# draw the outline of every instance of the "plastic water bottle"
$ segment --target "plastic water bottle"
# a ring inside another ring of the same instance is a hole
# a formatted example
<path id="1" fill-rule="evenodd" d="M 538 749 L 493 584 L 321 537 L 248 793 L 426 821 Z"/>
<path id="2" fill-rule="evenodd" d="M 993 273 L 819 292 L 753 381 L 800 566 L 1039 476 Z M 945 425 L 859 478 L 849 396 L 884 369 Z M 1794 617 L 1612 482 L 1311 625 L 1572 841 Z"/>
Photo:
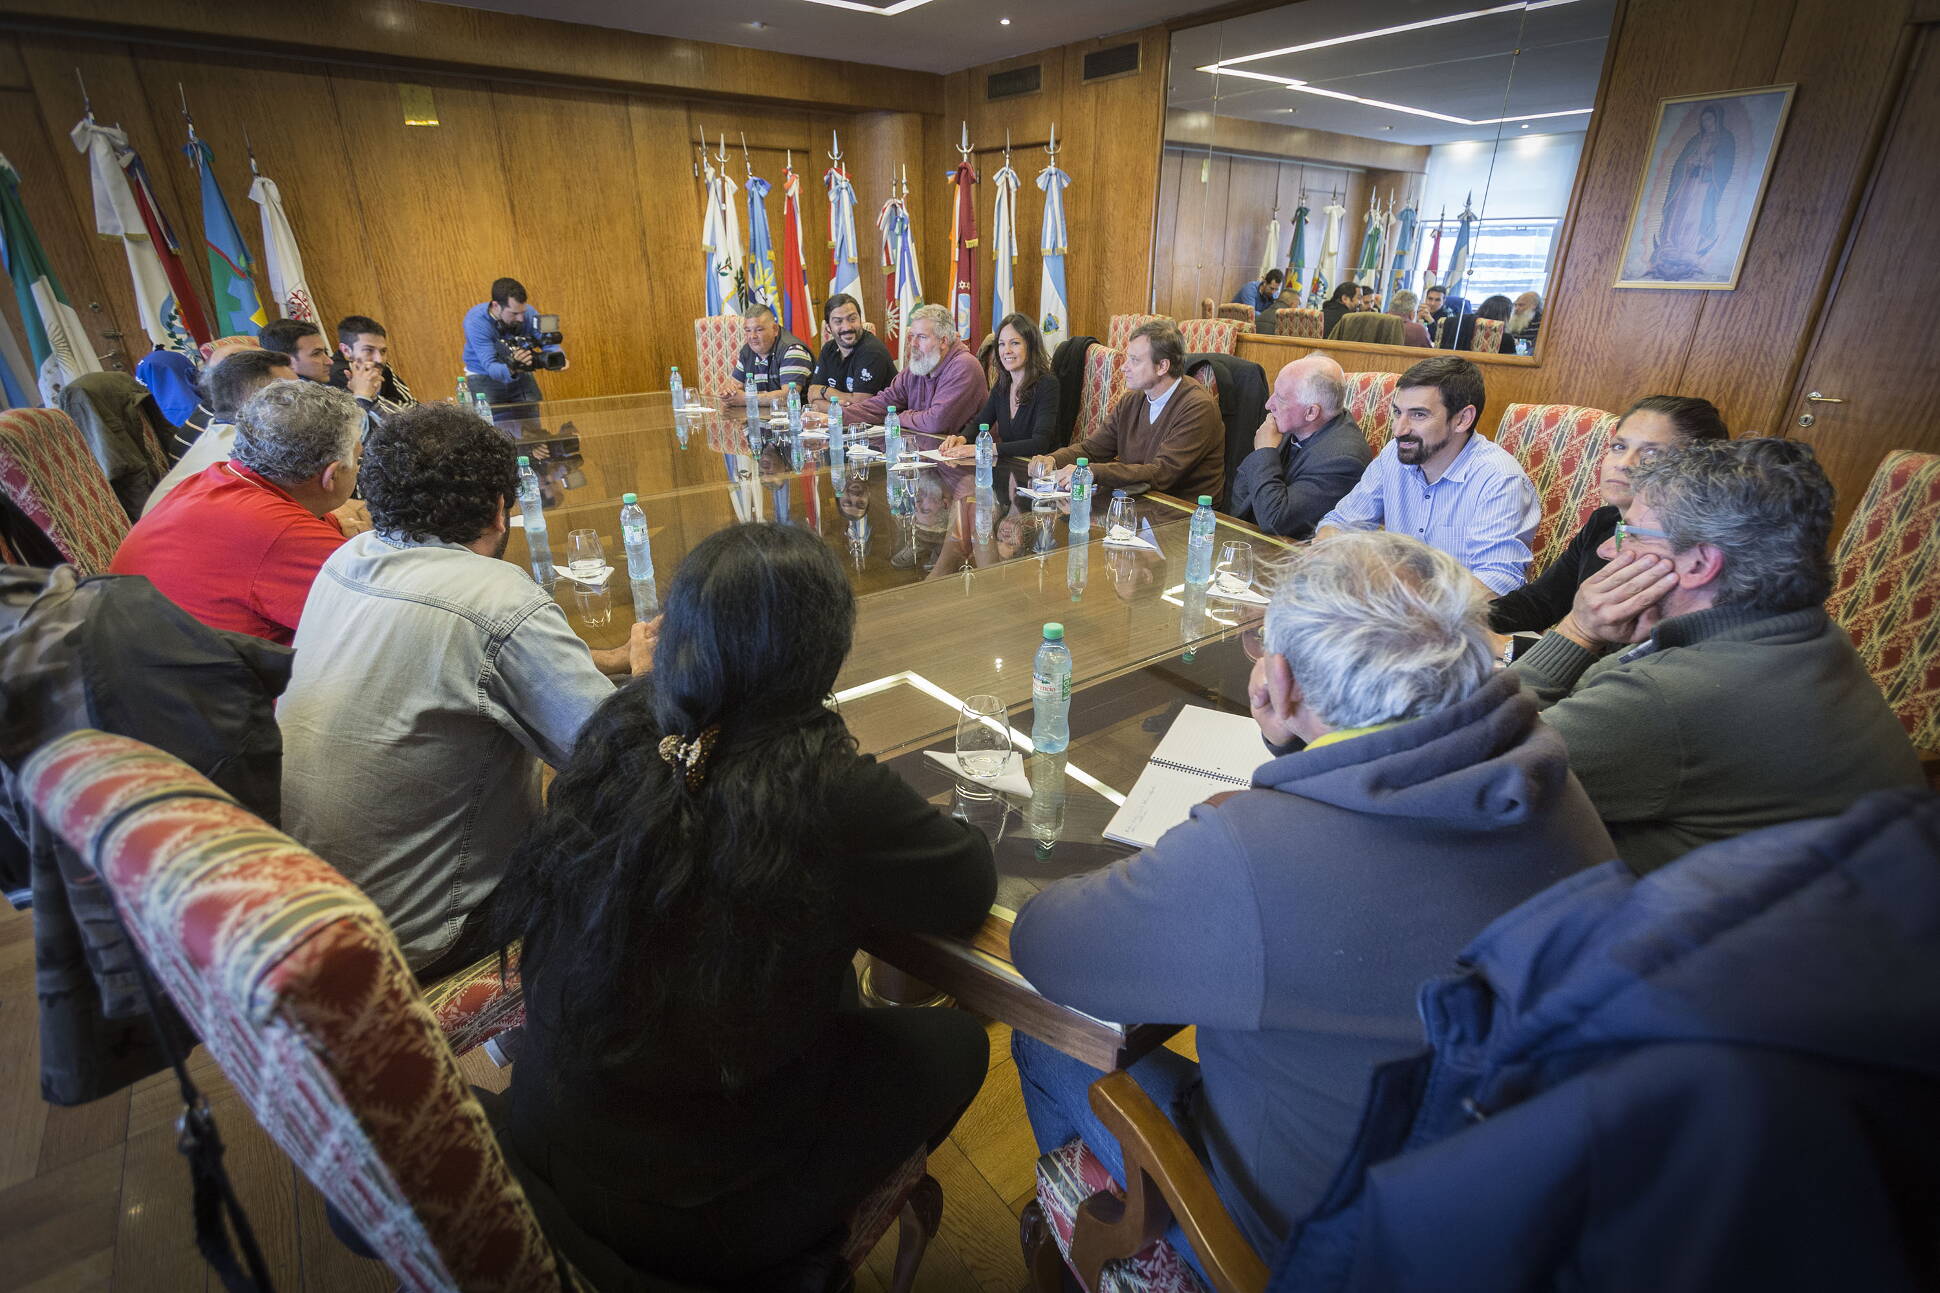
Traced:
<path id="1" fill-rule="evenodd" d="M 884 447 L 885 461 L 890 464 L 898 463 L 904 450 L 904 441 L 897 406 L 891 405 L 885 410 L 884 429 L 885 440 Z"/>
<path id="2" fill-rule="evenodd" d="M 1070 539 L 1074 546 L 1088 542 L 1093 490 L 1093 477 L 1087 458 L 1080 457 L 1077 461 L 1069 481 L 1071 494 L 1070 507 Z"/>
<path id="3" fill-rule="evenodd" d="M 743 393 L 747 416 L 750 421 L 756 421 L 759 417 L 760 395 L 757 382 L 753 374 L 749 373 L 745 377 Z"/>
<path id="4" fill-rule="evenodd" d="M 1064 640 L 1063 624 L 1053 622 L 1043 625 L 1043 639 L 1034 657 L 1032 745 L 1036 753 L 1054 753 L 1065 750 L 1069 743 L 1068 713 L 1071 690 L 1072 656 Z"/>
<path id="5" fill-rule="evenodd" d="M 829 413 L 828 434 L 830 461 L 832 465 L 845 461 L 846 443 L 846 434 L 841 403 L 832 402 Z"/>
<path id="6" fill-rule="evenodd" d="M 652 580 L 654 573 L 647 518 L 634 492 L 623 493 L 619 521 L 630 581 Z"/>
<path id="7" fill-rule="evenodd" d="M 802 427 L 802 408 L 799 388 L 792 383 L 787 386 L 786 406 L 789 430 L 792 436 L 799 438 Z"/>
<path id="8" fill-rule="evenodd" d="M 456 382 L 455 389 L 454 402 L 459 408 L 470 410 L 473 406 L 472 395 L 467 374 L 461 373 Z"/>
<path id="9" fill-rule="evenodd" d="M 1211 584 L 1216 520 L 1210 496 L 1201 495 L 1190 522 L 1185 581 L 1188 587 L 1203 587 Z"/>
<path id="10" fill-rule="evenodd" d="M 670 371 L 669 385 L 672 408 L 677 411 L 685 407 L 687 402 L 684 386 L 678 367 L 674 366 Z"/>
<path id="11" fill-rule="evenodd" d="M 980 429 L 975 444 L 975 484 L 979 490 L 992 488 L 995 454 L 995 446 L 988 424 L 980 424 Z"/>
<path id="12" fill-rule="evenodd" d="M 488 424 L 494 421 L 490 402 L 484 393 L 480 391 L 474 393 L 474 407 L 479 417 Z"/>
<path id="13" fill-rule="evenodd" d="M 553 575 L 548 536 L 538 478 L 526 456 L 520 456 L 517 461 L 519 501 L 534 578 L 543 585 L 550 585 Z"/>

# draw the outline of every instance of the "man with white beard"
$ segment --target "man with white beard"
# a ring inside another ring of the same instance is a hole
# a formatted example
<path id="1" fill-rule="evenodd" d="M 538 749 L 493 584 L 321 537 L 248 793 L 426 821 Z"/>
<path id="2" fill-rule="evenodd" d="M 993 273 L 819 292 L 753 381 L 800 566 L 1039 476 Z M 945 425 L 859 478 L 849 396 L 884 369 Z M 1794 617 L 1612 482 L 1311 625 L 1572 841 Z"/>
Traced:
<path id="1" fill-rule="evenodd" d="M 901 427 L 906 431 L 945 437 L 963 431 L 989 395 L 984 369 L 970 350 L 958 337 L 952 313 L 943 307 L 932 304 L 919 307 L 911 314 L 904 349 L 904 367 L 883 391 L 858 401 L 845 401 L 844 420 L 850 425 L 879 424 L 889 406 L 897 408 Z"/>
<path id="2" fill-rule="evenodd" d="M 1539 294 L 1533 291 L 1521 293 L 1514 301 L 1511 315 L 1506 324 L 1506 334 L 1513 338 L 1533 341 L 1540 323 L 1542 304 Z"/>

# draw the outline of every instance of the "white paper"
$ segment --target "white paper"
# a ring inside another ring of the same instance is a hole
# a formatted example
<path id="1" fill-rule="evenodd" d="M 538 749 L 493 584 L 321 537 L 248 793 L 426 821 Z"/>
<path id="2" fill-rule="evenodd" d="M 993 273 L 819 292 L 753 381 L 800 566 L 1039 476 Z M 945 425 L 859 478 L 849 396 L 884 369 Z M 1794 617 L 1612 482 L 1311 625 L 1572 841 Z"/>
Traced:
<path id="1" fill-rule="evenodd" d="M 1221 587 L 1216 579 L 1209 588 L 1209 597 L 1261 606 L 1269 604 L 1269 598 L 1249 586 L 1240 590 L 1228 590 Z"/>
<path id="2" fill-rule="evenodd" d="M 555 567 L 560 575 L 581 584 L 594 587 L 604 585 L 614 573 L 614 567 L 607 565 L 601 566 L 598 571 L 590 575 L 583 576 L 573 572 L 568 565 Z"/>
<path id="3" fill-rule="evenodd" d="M 950 772 L 968 781 L 989 786 L 1004 793 L 1029 798 L 1032 792 L 1029 780 L 1023 769 L 1023 760 L 1020 752 L 1013 750 L 1008 753 L 1004 770 L 996 778 L 983 778 L 973 777 L 962 769 L 954 752 L 925 751 L 927 755 Z"/>
<path id="4" fill-rule="evenodd" d="M 1136 550 L 1160 551 L 1156 544 L 1145 538 L 1133 535 L 1118 538 L 1108 533 L 1103 542 L 1106 547 Z"/>
<path id="5" fill-rule="evenodd" d="M 1247 789 L 1254 770 L 1270 756 L 1252 718 L 1189 705 L 1180 712 L 1123 804 L 1104 831 L 1105 837 L 1140 848 L 1150 847 L 1162 834 L 1187 820 L 1193 806 L 1222 791 Z"/>
<path id="6" fill-rule="evenodd" d="M 689 404 L 678 407 L 675 411 L 686 414 L 708 414 L 718 411 L 713 407 L 695 404 Z"/>
<path id="7" fill-rule="evenodd" d="M 1019 487 L 1016 491 L 1017 496 L 1041 500 L 1064 501 L 1071 500 L 1072 494 L 1068 489 Z"/>

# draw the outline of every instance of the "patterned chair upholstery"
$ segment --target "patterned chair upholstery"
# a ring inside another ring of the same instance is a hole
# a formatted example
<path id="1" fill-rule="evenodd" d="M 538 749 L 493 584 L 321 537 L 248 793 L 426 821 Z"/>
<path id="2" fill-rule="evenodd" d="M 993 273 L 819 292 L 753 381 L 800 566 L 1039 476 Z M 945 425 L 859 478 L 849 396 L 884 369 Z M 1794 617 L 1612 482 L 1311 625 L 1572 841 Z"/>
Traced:
<path id="1" fill-rule="evenodd" d="M 1081 442 L 1101 427 L 1120 397 L 1125 393 L 1122 365 L 1122 350 L 1094 344 L 1085 354 L 1084 377 L 1074 435 L 1074 442 Z"/>
<path id="2" fill-rule="evenodd" d="M 0 491 L 49 538 L 62 557 L 84 575 L 105 573 L 129 527 L 128 517 L 80 432 L 67 415 L 54 409 L 13 409 L 0 414 Z"/>
<path id="3" fill-rule="evenodd" d="M 1347 377 L 1347 408 L 1366 436 L 1371 452 L 1378 456 L 1389 438 L 1391 418 L 1391 401 L 1400 374 L 1389 372 L 1348 372 Z"/>
<path id="4" fill-rule="evenodd" d="M 735 360 L 743 343 L 743 320 L 738 314 L 697 318 L 694 323 L 697 352 L 697 378 L 690 386 L 704 392 L 717 392 L 728 387 Z"/>
<path id="5" fill-rule="evenodd" d="M 1036 1166 L 1037 1198 L 1059 1252 L 1075 1274 L 1071 1251 L 1078 1210 L 1085 1200 L 1101 1192 L 1122 1197 L 1122 1192 L 1105 1167 L 1081 1140 L 1075 1140 L 1039 1158 Z M 1130 1258 L 1105 1263 L 1096 1293 L 1208 1293 L 1207 1286 L 1167 1239 L 1160 1238 Z"/>
<path id="6" fill-rule="evenodd" d="M 1917 748 L 1930 759 L 1940 750 L 1940 456 L 1897 450 L 1887 454 L 1839 540 L 1835 554 L 1835 588 L 1827 603 L 1828 613 L 1845 628 Z"/>
<path id="7" fill-rule="evenodd" d="M 1580 527 L 1602 502 L 1598 485 L 1600 456 L 1618 416 L 1600 409 L 1557 404 L 1512 404 L 1505 410 L 1495 437 L 1499 445 L 1517 458 L 1536 487 L 1542 506 L 1542 516 L 1532 547 L 1534 557 L 1529 574 L 1533 579 L 1564 551 Z"/>
<path id="8" fill-rule="evenodd" d="M 1179 328 L 1188 354 L 1203 354 L 1207 353 L 1234 354 L 1240 327 L 1232 320 L 1201 318 L 1180 321 Z"/>
<path id="9" fill-rule="evenodd" d="M 164 990 L 210 1051 L 260 1124 L 408 1290 L 532 1290 L 565 1286 L 558 1260 L 446 1040 L 445 1019 L 497 998 L 484 976 L 498 977 L 495 957 L 421 994 L 384 919 L 372 903 L 328 864 L 252 815 L 180 760 L 131 739 L 83 729 L 45 745 L 21 769 L 22 784 L 40 819 L 98 867 L 124 924 Z M 923 1247 L 940 1222 L 941 1199 L 920 1146 L 854 1213 L 842 1254 L 856 1268 L 899 1214 L 910 1214 L 897 1267 L 913 1280 Z"/>
<path id="10" fill-rule="evenodd" d="M 1154 314 L 1119 314 L 1110 317 L 1105 344 L 1114 350 L 1124 351 L 1134 331 L 1146 323 L 1161 320 L 1171 321 L 1169 316 Z"/>
<path id="11" fill-rule="evenodd" d="M 1324 337 L 1324 317 L 1320 308 L 1296 307 L 1282 307 L 1277 311 L 1276 334 L 1288 337 L 1318 339 Z"/>
<path id="12" fill-rule="evenodd" d="M 1228 302 L 1215 305 L 1215 317 L 1237 321 L 1245 332 L 1255 329 L 1256 319 L 1256 307 L 1234 302 Z"/>
<path id="13" fill-rule="evenodd" d="M 1506 321 L 1477 318 L 1469 346 L 1470 352 L 1491 353 L 1498 353 L 1501 345 L 1506 327 Z"/>

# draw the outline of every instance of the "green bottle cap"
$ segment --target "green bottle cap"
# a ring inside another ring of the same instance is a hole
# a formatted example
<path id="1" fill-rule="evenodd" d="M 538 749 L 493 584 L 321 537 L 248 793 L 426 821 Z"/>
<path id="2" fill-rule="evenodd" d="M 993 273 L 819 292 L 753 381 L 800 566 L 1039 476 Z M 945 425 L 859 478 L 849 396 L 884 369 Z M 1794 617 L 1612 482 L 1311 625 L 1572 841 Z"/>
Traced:
<path id="1" fill-rule="evenodd" d="M 1081 457 L 1076 460 L 1076 465 L 1081 466 L 1088 466 L 1088 458 Z"/>
<path id="2" fill-rule="evenodd" d="M 1211 508 L 1212 504 L 1212 500 L 1211 496 L 1201 494 L 1198 498 L 1198 505 Z"/>
<path id="3" fill-rule="evenodd" d="M 898 406 L 892 405 L 887 405 L 887 412 L 892 413 L 896 413 L 898 410 Z"/>
<path id="4" fill-rule="evenodd" d="M 631 505 L 637 502 L 637 495 L 632 492 L 625 492 L 622 497 L 623 504 Z"/>
<path id="5" fill-rule="evenodd" d="M 979 425 L 980 433 L 987 433 L 990 429 L 990 424 L 986 423 L 980 423 Z"/>
<path id="6" fill-rule="evenodd" d="M 1043 636 L 1045 640 L 1061 640 L 1064 636 L 1064 629 L 1061 623 L 1055 622 L 1049 622 L 1043 626 Z"/>
<path id="7" fill-rule="evenodd" d="M 526 456 L 519 456 L 517 459 L 517 465 L 522 467 L 529 466 L 530 459 Z"/>

